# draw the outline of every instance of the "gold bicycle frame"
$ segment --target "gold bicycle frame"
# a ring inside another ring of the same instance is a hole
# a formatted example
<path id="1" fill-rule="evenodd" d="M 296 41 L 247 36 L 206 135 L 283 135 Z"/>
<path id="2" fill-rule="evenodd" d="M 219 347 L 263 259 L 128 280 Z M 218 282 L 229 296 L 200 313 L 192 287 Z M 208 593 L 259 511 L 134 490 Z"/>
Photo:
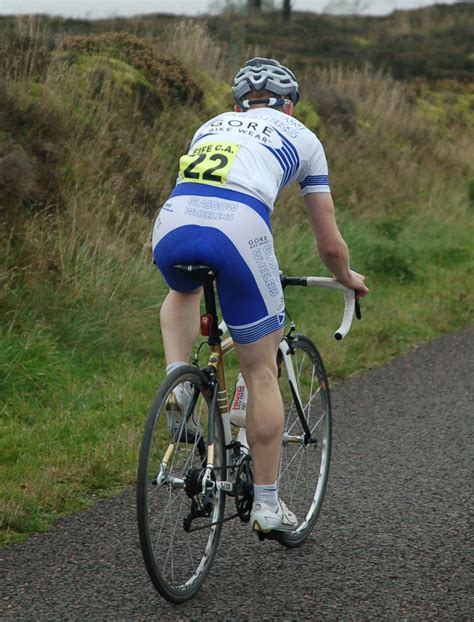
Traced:
<path id="1" fill-rule="evenodd" d="M 229 404 L 228 400 L 223 357 L 234 348 L 233 339 L 229 336 L 224 340 L 217 343 L 209 343 L 209 350 L 208 367 L 214 367 L 218 389 L 217 392 L 217 406 L 221 415 L 225 419 L 229 414 Z M 179 441 L 170 443 L 161 462 L 161 467 L 162 471 L 166 471 L 175 449 Z M 215 447 L 213 442 L 208 444 L 207 451 L 207 456 L 206 473 L 208 473 L 214 468 Z M 214 285 L 208 283 L 206 287 L 212 287 L 213 296 L 215 296 Z M 217 323 L 217 316 L 212 320 Z M 172 394 L 167 398 L 172 400 Z M 215 297 L 214 299 L 214 309 L 215 307 Z M 210 311 L 206 307 L 206 312 Z M 214 416 L 212 412 L 209 416 Z"/>

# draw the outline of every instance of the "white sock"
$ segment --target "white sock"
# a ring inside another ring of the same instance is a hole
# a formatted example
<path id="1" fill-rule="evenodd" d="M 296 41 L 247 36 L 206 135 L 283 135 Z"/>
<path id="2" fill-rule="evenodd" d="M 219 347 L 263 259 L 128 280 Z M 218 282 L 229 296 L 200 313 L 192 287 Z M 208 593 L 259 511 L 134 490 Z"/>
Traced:
<path id="1" fill-rule="evenodd" d="M 254 484 L 254 501 L 264 503 L 270 506 L 276 510 L 279 505 L 277 483 L 276 481 L 274 484 L 268 485 L 260 485 Z"/>
<path id="2" fill-rule="evenodd" d="M 176 369 L 181 366 L 189 364 L 186 362 L 181 361 L 177 361 L 172 363 L 171 363 L 166 366 L 166 371 L 167 375 L 168 375 Z"/>

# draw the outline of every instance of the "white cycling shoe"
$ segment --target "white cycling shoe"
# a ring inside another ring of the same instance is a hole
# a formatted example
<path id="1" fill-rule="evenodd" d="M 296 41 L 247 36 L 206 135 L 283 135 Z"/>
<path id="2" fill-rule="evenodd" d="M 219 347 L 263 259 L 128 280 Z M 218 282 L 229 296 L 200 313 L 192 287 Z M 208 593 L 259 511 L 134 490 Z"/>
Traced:
<path id="1" fill-rule="evenodd" d="M 185 414 L 194 393 L 193 385 L 189 382 L 183 382 L 177 386 L 169 396 L 166 405 L 166 413 L 168 429 L 174 435 L 182 426 L 183 415 Z M 187 421 L 183 431 L 190 435 L 194 435 L 196 432 L 200 432 L 199 423 L 194 420 L 194 411 Z"/>
<path id="2" fill-rule="evenodd" d="M 276 511 L 273 507 L 261 502 L 254 502 L 252 508 L 250 516 L 250 522 L 252 530 L 267 533 L 271 531 L 293 531 L 298 526 L 298 521 L 294 513 L 290 511 L 283 501 L 279 499 L 279 505 Z"/>

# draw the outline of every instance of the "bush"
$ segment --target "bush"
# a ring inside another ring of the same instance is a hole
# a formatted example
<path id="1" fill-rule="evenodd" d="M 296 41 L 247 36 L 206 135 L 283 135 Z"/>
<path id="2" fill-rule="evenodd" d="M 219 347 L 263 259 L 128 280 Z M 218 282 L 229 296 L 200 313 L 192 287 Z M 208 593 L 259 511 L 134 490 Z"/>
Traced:
<path id="1" fill-rule="evenodd" d="M 332 87 L 316 84 L 312 81 L 309 81 L 304 85 L 303 90 L 307 98 L 315 105 L 316 109 L 324 124 L 329 126 L 336 125 L 347 135 L 354 135 L 357 130 L 357 116 L 355 104 L 350 98 L 344 96 Z"/>
<path id="2" fill-rule="evenodd" d="M 10 83 L 8 88 L 0 86 L 0 208 L 9 213 L 16 212 L 19 207 L 38 209 L 56 209 L 64 204 L 62 181 L 58 172 L 62 147 L 69 135 L 70 120 L 58 110 L 45 94 L 44 86 L 36 85 L 25 93 L 24 86 Z"/>
<path id="3" fill-rule="evenodd" d="M 364 266 L 368 274 L 376 275 L 385 278 L 394 278 L 403 283 L 415 282 L 417 276 L 415 268 L 416 264 L 414 255 L 408 249 L 404 248 L 396 243 L 385 241 L 381 241 L 374 244 L 367 250 L 367 254 L 364 262 Z"/>
<path id="4" fill-rule="evenodd" d="M 64 59 L 67 64 L 74 64 L 82 54 L 94 56 L 99 55 L 120 60 L 143 72 L 144 76 L 157 90 L 162 97 L 170 100 L 177 99 L 182 102 L 198 102 L 202 100 L 203 93 L 186 68 L 180 61 L 158 55 L 153 45 L 132 35 L 121 33 L 107 33 L 97 35 L 66 37 L 63 42 L 61 48 L 66 53 Z"/>
<path id="5" fill-rule="evenodd" d="M 36 168 L 31 158 L 21 146 L 9 140 L 2 140 L 0 136 L 0 210 L 5 211 L 17 206 L 24 200 L 32 194 L 35 188 L 36 178 Z"/>

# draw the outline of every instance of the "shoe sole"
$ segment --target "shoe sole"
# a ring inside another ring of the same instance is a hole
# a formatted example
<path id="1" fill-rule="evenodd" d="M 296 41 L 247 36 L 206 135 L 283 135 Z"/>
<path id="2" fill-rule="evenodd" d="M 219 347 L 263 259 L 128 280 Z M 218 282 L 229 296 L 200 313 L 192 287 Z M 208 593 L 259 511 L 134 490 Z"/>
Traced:
<path id="1" fill-rule="evenodd" d="M 280 531 L 287 532 L 294 531 L 295 528 L 296 530 L 297 525 L 293 526 L 289 526 L 281 525 L 277 528 L 267 529 L 263 529 L 260 525 L 257 520 L 254 520 L 252 524 L 252 530 L 255 531 L 263 533 L 270 533 L 273 531 Z"/>

